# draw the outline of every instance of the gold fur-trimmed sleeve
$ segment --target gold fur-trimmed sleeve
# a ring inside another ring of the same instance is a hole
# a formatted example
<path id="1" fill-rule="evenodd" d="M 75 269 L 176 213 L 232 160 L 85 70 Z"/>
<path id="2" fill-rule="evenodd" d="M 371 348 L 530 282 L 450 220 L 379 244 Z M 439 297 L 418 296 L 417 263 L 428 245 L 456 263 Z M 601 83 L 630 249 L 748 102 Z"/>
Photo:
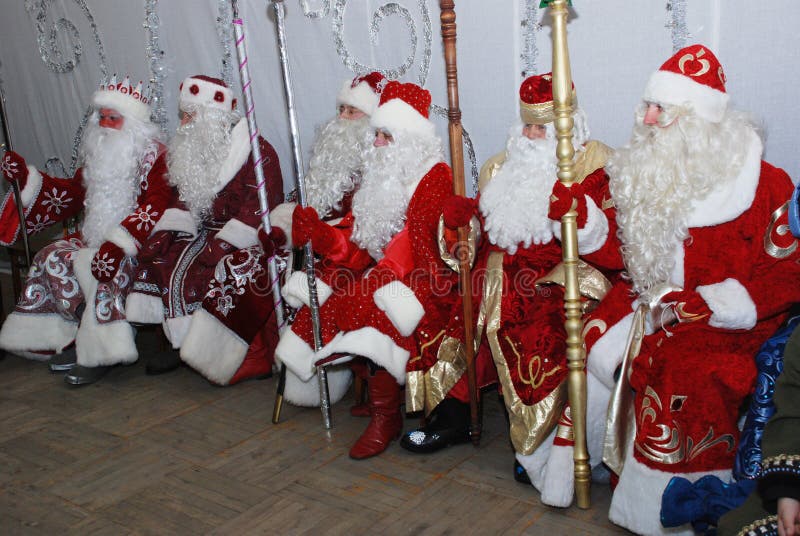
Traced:
<path id="1" fill-rule="evenodd" d="M 610 147 L 597 140 L 590 140 L 584 146 L 576 155 L 576 159 L 574 167 L 576 182 L 580 183 L 588 176 L 598 169 L 605 167 L 614 150 Z"/>
<path id="2" fill-rule="evenodd" d="M 481 168 L 479 176 L 478 187 L 479 191 L 482 191 L 488 183 L 497 173 L 505 161 L 507 156 L 505 150 L 492 156 L 485 162 Z"/>

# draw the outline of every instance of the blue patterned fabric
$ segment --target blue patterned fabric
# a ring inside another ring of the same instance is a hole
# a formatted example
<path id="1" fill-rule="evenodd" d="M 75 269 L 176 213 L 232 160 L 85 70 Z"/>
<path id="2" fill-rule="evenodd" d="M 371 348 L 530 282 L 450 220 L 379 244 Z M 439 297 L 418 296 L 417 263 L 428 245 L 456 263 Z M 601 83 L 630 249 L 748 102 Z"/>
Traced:
<path id="1" fill-rule="evenodd" d="M 798 183 L 790 201 L 788 217 L 791 231 L 794 236 L 800 238 L 800 183 Z"/>

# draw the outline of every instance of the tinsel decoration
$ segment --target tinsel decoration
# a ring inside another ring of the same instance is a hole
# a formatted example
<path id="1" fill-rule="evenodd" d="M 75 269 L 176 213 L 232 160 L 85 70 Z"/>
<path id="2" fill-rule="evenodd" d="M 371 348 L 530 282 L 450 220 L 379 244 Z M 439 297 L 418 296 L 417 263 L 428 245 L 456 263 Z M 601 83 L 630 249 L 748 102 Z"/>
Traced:
<path id="1" fill-rule="evenodd" d="M 521 57 L 523 68 L 521 74 L 522 80 L 537 73 L 538 48 L 536 38 L 537 32 L 541 30 L 541 25 L 538 20 L 539 8 L 535 2 L 530 2 L 525 0 L 521 0 L 524 8 L 525 18 L 521 21 L 522 49 Z"/>
<path id="2" fill-rule="evenodd" d="M 300 4 L 305 17 L 313 19 L 323 18 L 327 17 L 330 11 L 330 0 L 322 0 L 322 6 L 315 10 L 309 7 L 309 0 L 300 0 Z"/>
<path id="3" fill-rule="evenodd" d="M 477 160 L 472 141 L 467 129 L 462 124 L 462 133 L 463 143 L 467 151 L 467 157 L 469 158 L 472 180 L 473 193 L 478 191 L 479 171 L 477 164 Z M 431 103 L 430 112 L 436 115 L 448 119 L 448 109 L 444 107 Z"/>
<path id="4" fill-rule="evenodd" d="M 218 15 L 216 19 L 216 27 L 219 40 L 222 51 L 222 67 L 220 77 L 229 87 L 233 87 L 232 66 L 232 59 L 231 44 L 234 40 L 231 22 L 233 18 L 233 12 L 230 0 L 218 0 Z"/>
<path id="5" fill-rule="evenodd" d="M 686 0 L 669 0 L 666 5 L 666 9 L 668 17 L 665 26 L 671 30 L 671 36 L 673 47 L 673 53 L 685 47 L 687 41 L 690 36 L 687 25 L 686 8 Z"/>
<path id="6" fill-rule="evenodd" d="M 160 21 L 157 11 L 158 0 L 146 0 L 145 7 L 145 18 L 143 26 L 147 32 L 148 40 L 145 48 L 146 54 L 149 60 L 150 74 L 151 104 L 151 121 L 159 126 L 162 133 L 167 133 L 167 114 L 163 96 L 165 75 L 164 52 L 159 45 Z"/>

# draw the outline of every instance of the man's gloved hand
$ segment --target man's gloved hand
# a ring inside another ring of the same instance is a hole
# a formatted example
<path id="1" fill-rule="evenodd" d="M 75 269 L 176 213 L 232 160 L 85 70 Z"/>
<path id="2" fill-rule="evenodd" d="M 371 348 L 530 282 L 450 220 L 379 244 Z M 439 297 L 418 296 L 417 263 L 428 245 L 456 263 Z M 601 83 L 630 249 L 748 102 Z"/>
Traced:
<path id="1" fill-rule="evenodd" d="M 663 306 L 671 308 L 674 315 L 675 320 L 680 323 L 694 322 L 708 319 L 711 316 L 712 312 L 705 301 L 700 294 L 695 291 L 686 290 L 667 293 L 660 302 Z"/>
<path id="2" fill-rule="evenodd" d="M 548 214 L 548 219 L 559 221 L 571 209 L 573 199 L 577 200 L 577 225 L 579 229 L 585 226 L 587 219 L 587 206 L 584 189 L 580 183 L 574 183 L 569 187 L 564 186 L 559 180 L 555 182 L 550 199 L 550 206 Z"/>
<path id="3" fill-rule="evenodd" d="M 0 168 L 5 179 L 12 183 L 17 182 L 21 191 L 26 187 L 28 171 L 26 162 L 22 156 L 13 151 L 6 151 L 0 164 Z"/>
<path id="4" fill-rule="evenodd" d="M 292 223 L 292 241 L 298 247 L 306 243 L 311 240 L 315 252 L 325 256 L 333 249 L 337 242 L 337 232 L 329 225 L 322 222 L 316 210 L 312 207 L 302 207 L 298 205 L 293 212 Z"/>
<path id="5" fill-rule="evenodd" d="M 101 246 L 93 258 L 91 265 L 91 272 L 94 278 L 99 282 L 104 282 L 111 281 L 117 273 L 125 255 L 122 249 L 112 242 L 106 241 Z"/>
<path id="6" fill-rule="evenodd" d="M 263 226 L 260 226 L 258 230 L 258 239 L 264 253 L 264 257 L 269 258 L 274 254 L 275 250 L 283 247 L 287 242 L 285 233 L 281 228 L 273 226 L 269 234 L 266 233 Z"/>
<path id="7" fill-rule="evenodd" d="M 454 195 L 447 198 L 442 205 L 443 217 L 445 226 L 451 229 L 454 229 L 468 225 L 473 215 L 477 213 L 478 205 L 477 200 L 473 198 L 469 198 L 462 196 Z"/>
<path id="8" fill-rule="evenodd" d="M 207 240 L 207 242 L 203 249 L 200 253 L 197 258 L 198 263 L 204 266 L 211 267 L 215 267 L 222 257 L 234 251 L 236 249 L 231 244 L 224 240 L 213 237 Z"/>

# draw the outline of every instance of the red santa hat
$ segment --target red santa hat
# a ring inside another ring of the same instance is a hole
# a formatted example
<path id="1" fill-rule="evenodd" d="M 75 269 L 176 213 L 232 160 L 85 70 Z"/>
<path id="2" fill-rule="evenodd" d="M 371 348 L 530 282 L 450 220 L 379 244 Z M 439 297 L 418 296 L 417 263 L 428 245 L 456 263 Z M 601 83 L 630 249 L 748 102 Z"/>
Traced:
<path id="1" fill-rule="evenodd" d="M 428 119 L 431 100 L 431 93 L 415 84 L 392 81 L 387 83 L 381 95 L 379 106 L 371 116 L 371 124 L 374 128 L 385 130 L 392 134 L 398 132 L 406 132 L 420 135 L 435 136 L 435 125 Z"/>
<path id="2" fill-rule="evenodd" d="M 729 99 L 725 87 L 726 80 L 722 66 L 711 50 L 701 44 L 693 44 L 682 49 L 669 59 L 650 77 L 643 96 L 643 100 L 660 104 L 679 105 L 690 103 L 697 115 L 711 122 L 719 122 L 725 114 Z"/>
<path id="3" fill-rule="evenodd" d="M 226 111 L 230 111 L 234 109 L 236 105 L 236 100 L 225 82 L 219 79 L 203 75 L 194 75 L 186 78 L 180 85 L 179 107 L 181 111 L 186 111 L 186 107 L 199 106 L 214 108 Z"/>
<path id="4" fill-rule="evenodd" d="M 352 106 L 360 110 L 368 115 L 372 115 L 379 103 L 380 96 L 388 81 L 381 73 L 375 71 L 362 76 L 357 76 L 351 81 L 345 81 L 337 97 L 337 106 L 342 104 Z"/>
<path id="5" fill-rule="evenodd" d="M 122 81 L 118 83 L 116 73 L 110 80 L 102 82 L 98 90 L 93 94 L 91 102 L 94 109 L 107 108 L 115 110 L 125 117 L 133 118 L 143 122 L 149 122 L 151 112 L 149 90 L 143 90 L 141 80 L 136 87 L 132 87 L 129 75 Z"/>
<path id="6" fill-rule="evenodd" d="M 525 124 L 544 125 L 555 121 L 552 81 L 552 72 L 538 75 L 533 75 L 525 79 L 520 86 L 519 90 L 520 104 L 520 117 Z M 573 83 L 572 88 L 573 92 L 572 99 L 573 109 L 578 105 Z"/>

